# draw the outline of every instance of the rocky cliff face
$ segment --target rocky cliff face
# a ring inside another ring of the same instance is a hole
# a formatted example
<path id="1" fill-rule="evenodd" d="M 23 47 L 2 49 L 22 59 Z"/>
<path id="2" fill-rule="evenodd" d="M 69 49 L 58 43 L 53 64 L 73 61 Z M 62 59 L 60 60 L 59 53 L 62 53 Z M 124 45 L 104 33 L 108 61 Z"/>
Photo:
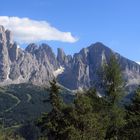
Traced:
<path id="1" fill-rule="evenodd" d="M 130 88 L 139 84 L 140 84 L 140 65 L 139 65 L 136 63 L 123 57 L 117 53 L 114 52 L 109 48 L 101 43 L 97 42 L 98 43 L 93 44 L 90 46 L 81 50 L 81 51 L 73 56 L 72 60 L 70 65 L 65 67 L 65 71 L 60 75 L 58 77 L 58 81 L 63 85 L 68 88 L 73 89 L 87 88 L 93 86 L 99 88 L 98 82 L 100 82 L 100 80 L 99 73 L 104 62 L 106 62 L 106 64 L 109 60 L 111 55 L 114 54 L 118 60 L 119 63 L 123 74 L 123 79 L 124 77 L 126 87 L 128 87 Z"/>
<path id="2" fill-rule="evenodd" d="M 5 30 L 3 26 L 0 26 L 0 82 L 2 82 L 7 79 L 8 79 L 8 77 L 10 65 L 8 54 L 8 49 L 9 45 L 7 44 L 10 43 L 6 40 L 8 40 L 7 36 L 7 32 Z"/>
<path id="3" fill-rule="evenodd" d="M 45 44 L 38 46 L 35 44 L 29 44 L 25 50 L 20 49 L 15 41 L 14 43 L 12 34 L 9 30 L 5 30 L 3 26 L 0 26 L 0 83 L 1 85 L 14 84 L 19 83 L 30 82 L 34 84 L 45 85 L 43 84 L 48 84 L 48 82 L 54 78 L 54 76 L 53 71 L 57 70 L 59 68 L 59 64 L 54 54 L 49 46 Z"/>
<path id="4" fill-rule="evenodd" d="M 140 84 L 140 65 L 134 62 L 123 57 L 117 53 L 114 52 L 110 49 L 101 43 L 95 43 L 88 47 L 83 49 L 78 53 L 74 54 L 74 56 L 66 55 L 63 50 L 59 48 L 58 51 L 57 58 L 52 50 L 47 44 L 43 44 L 39 46 L 33 43 L 28 45 L 24 51 L 18 47 L 17 43 L 13 41 L 13 37 L 11 32 L 9 30 L 5 30 L 3 26 L 0 26 L 0 85 L 14 84 L 31 82 L 31 83 L 39 85 L 48 85 L 49 81 L 56 77 L 57 77 L 59 83 L 66 87 L 70 89 L 87 88 L 91 86 L 97 86 L 97 82 L 100 80 L 98 74 L 99 71 L 104 62 L 108 62 L 111 55 L 115 54 L 120 64 L 124 79 L 126 83 L 126 86 L 131 87 L 131 86 Z"/>

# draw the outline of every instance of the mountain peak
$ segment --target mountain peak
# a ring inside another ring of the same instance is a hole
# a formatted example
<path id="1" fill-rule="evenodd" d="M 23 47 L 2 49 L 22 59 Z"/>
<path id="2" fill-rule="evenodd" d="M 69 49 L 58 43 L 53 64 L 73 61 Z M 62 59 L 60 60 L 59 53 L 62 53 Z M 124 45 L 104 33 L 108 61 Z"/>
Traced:
<path id="1" fill-rule="evenodd" d="M 35 43 L 32 43 L 28 45 L 25 49 L 25 51 L 29 52 L 30 53 L 34 53 L 35 50 L 39 48 L 38 47 Z"/>
<path id="2" fill-rule="evenodd" d="M 57 60 L 61 66 L 63 66 L 67 67 L 72 60 L 72 56 L 70 55 L 66 55 L 63 49 L 59 48 L 57 50 Z"/>
<path id="3" fill-rule="evenodd" d="M 98 46 L 106 46 L 101 42 L 97 42 L 93 43 L 93 45 Z"/>
<path id="4" fill-rule="evenodd" d="M 7 41 L 7 45 L 13 44 L 13 35 L 11 31 L 10 30 L 6 30 L 5 32 Z"/>
<path id="5" fill-rule="evenodd" d="M 101 42 L 97 42 L 92 44 L 87 48 L 91 49 L 104 50 L 108 50 L 112 51 L 112 50 Z"/>

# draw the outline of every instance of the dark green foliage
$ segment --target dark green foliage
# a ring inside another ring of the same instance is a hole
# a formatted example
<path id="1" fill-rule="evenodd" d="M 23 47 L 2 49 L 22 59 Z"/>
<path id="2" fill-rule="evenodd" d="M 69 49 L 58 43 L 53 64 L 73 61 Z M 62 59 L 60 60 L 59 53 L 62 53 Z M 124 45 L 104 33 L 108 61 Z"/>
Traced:
<path id="1" fill-rule="evenodd" d="M 98 113 L 104 114 L 105 112 L 105 115 L 108 110 L 109 104 L 109 102 L 103 97 L 101 98 L 97 96 L 97 94 L 96 89 L 91 89 L 93 88 L 90 89 L 86 91 L 86 95 L 90 98 L 92 106 L 92 108 L 93 112 Z"/>
<path id="2" fill-rule="evenodd" d="M 109 116 L 109 122 L 106 133 L 106 138 L 104 138 L 109 140 L 111 139 L 116 140 L 114 139 L 119 139 L 120 132 L 121 130 L 124 126 L 126 122 L 124 118 L 125 118 L 125 113 L 124 109 L 116 105 L 115 105 L 111 107 L 110 106 L 108 114 Z"/>
<path id="3" fill-rule="evenodd" d="M 125 119 L 124 121 L 125 113 L 123 107 L 120 105 L 121 101 L 121 97 L 123 90 L 123 84 L 122 77 L 119 65 L 114 55 L 112 55 L 108 64 L 105 65 L 104 70 L 104 74 L 105 92 L 106 98 L 109 105 L 108 108 L 109 122 L 110 122 L 108 126 L 106 135 L 106 139 L 118 139 L 119 135 L 119 132 L 121 128 L 125 125 Z"/>
<path id="4" fill-rule="evenodd" d="M 103 77 L 104 81 L 104 86 L 106 93 L 106 97 L 108 98 L 109 102 L 113 104 L 117 102 L 118 100 L 119 102 L 120 97 L 122 94 L 123 89 L 122 91 L 123 84 L 121 71 L 118 63 L 114 55 L 112 55 L 110 59 L 109 63 L 104 65 L 104 73 Z"/>
<path id="5" fill-rule="evenodd" d="M 62 102 L 60 96 L 60 91 L 59 93 L 60 88 L 59 85 L 58 87 L 55 79 L 51 82 L 50 83 L 50 87 L 51 85 L 50 90 L 50 96 L 49 94 L 50 98 L 49 96 L 49 101 L 52 106 L 52 110 L 55 111 L 60 111 L 60 110 L 62 106 Z"/>
<path id="6" fill-rule="evenodd" d="M 38 140 L 39 132 L 38 128 L 32 123 L 29 122 L 25 124 L 19 128 L 16 132 L 18 134 L 23 138 L 26 140 Z"/>
<path id="7" fill-rule="evenodd" d="M 96 94 L 93 90 L 93 92 L 90 91 L 91 94 L 93 94 L 92 99 L 86 93 L 86 92 L 77 96 L 74 103 L 74 111 L 75 115 L 74 120 L 75 124 L 74 125 L 77 130 L 80 134 L 81 136 L 81 140 L 96 140 L 100 139 L 100 140 L 104 139 L 105 135 L 105 130 L 106 128 L 105 121 L 107 121 L 106 118 L 102 118 L 102 116 L 100 116 L 99 110 L 97 111 L 94 110 L 93 100 L 98 100 L 97 103 L 100 99 L 96 96 Z M 73 117 L 72 115 L 71 117 Z"/>
<path id="8" fill-rule="evenodd" d="M 3 120 L 5 120 L 3 122 L 5 127 L 18 126 L 27 122 L 28 121 L 33 121 L 37 119 L 43 112 L 50 112 L 51 110 L 51 106 L 48 99 L 49 99 L 49 89 L 47 89 L 43 87 L 37 86 L 30 84 L 19 84 L 17 85 L 11 85 L 1 88 L 0 89 L 0 121 Z M 72 102 L 74 97 L 73 96 L 70 92 L 65 89 L 62 88 L 61 91 L 61 96 L 64 100 L 67 104 L 68 103 Z"/>
<path id="9" fill-rule="evenodd" d="M 57 93 L 55 97 L 59 103 L 56 104 L 60 105 L 60 107 L 56 109 L 52 109 L 51 113 L 45 114 L 39 119 L 37 124 L 41 130 L 43 137 L 48 137 L 48 139 L 65 140 L 96 140 L 100 139 L 100 140 L 104 139 L 108 120 L 107 121 L 107 117 L 102 118 L 103 116 L 104 115 L 100 116 L 99 111 L 95 112 L 94 109 L 93 101 L 96 100 L 101 103 L 102 102 L 100 98 L 96 96 L 96 92 L 91 90 L 86 92 L 86 91 L 82 93 L 78 93 L 72 105 L 62 105 L 62 100 L 59 99 L 58 94 L 58 90 L 55 90 L 56 92 Z M 51 84 L 51 88 L 58 89 L 57 85 L 56 87 L 56 82 L 53 82 L 53 87 Z M 53 103 L 57 101 L 55 100 L 50 96 L 52 100 L 51 99 L 51 103 Z M 89 97 L 92 96 L 92 99 Z M 55 91 L 53 90 L 51 90 L 51 91 Z M 90 94 L 87 93 L 90 92 Z"/>
<path id="10" fill-rule="evenodd" d="M 19 85 L 9 85 L 8 87 L 4 87 L 2 94 L 1 93 L 0 97 L 2 97 L 0 103 L 0 116 L 1 114 L 0 119 L 1 117 L 4 121 L 3 122 L 5 127 L 16 126 L 17 126 L 26 122 L 26 121 L 30 121 L 34 120 L 40 116 L 42 112 L 48 112 L 51 110 L 51 106 L 48 102 L 44 104 L 43 101 L 44 98 L 48 98 L 49 92 L 50 91 L 44 91 L 44 88 L 28 84 L 21 84 Z M 29 94 L 31 98 L 29 100 Z M 5 103 L 3 102 L 4 100 L 5 102 Z"/>
<path id="11" fill-rule="evenodd" d="M 59 134 L 61 127 L 62 123 L 61 125 L 61 120 L 63 116 L 62 110 L 63 106 L 63 103 L 60 97 L 60 93 L 59 92 L 60 88 L 57 84 L 55 80 L 54 79 L 51 83 L 50 81 L 50 93 L 49 100 L 52 106 L 52 110 L 51 112 L 46 114 L 46 113 L 41 117 L 37 123 L 37 125 L 41 128 L 41 132 L 42 132 L 45 137 L 46 135 L 49 139 L 53 138 L 56 139 L 61 134 Z"/>
<path id="12" fill-rule="evenodd" d="M 126 118 L 127 122 L 127 123 L 122 131 L 123 135 L 123 137 L 124 137 L 130 140 L 139 140 L 140 138 L 140 89 L 139 87 L 135 94 L 132 100 L 132 103 L 128 106 L 126 106 L 127 114 Z"/>

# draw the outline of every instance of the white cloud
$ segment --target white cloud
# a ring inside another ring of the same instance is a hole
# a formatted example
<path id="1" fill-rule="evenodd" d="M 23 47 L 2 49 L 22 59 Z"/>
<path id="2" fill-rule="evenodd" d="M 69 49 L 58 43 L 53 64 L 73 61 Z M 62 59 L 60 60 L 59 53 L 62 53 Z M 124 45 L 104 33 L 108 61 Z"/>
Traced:
<path id="1" fill-rule="evenodd" d="M 46 21 L 38 21 L 27 18 L 12 17 L 4 16 L 0 16 L 0 25 L 2 25 L 7 29 L 11 30 L 13 32 L 14 38 L 16 41 L 22 44 L 23 43 L 27 43 L 43 41 L 48 41 L 52 40 L 66 42 L 73 43 L 77 41 L 77 38 L 73 37 L 71 33 L 72 32 L 63 32 L 59 30 L 54 27 L 53 27 Z"/>

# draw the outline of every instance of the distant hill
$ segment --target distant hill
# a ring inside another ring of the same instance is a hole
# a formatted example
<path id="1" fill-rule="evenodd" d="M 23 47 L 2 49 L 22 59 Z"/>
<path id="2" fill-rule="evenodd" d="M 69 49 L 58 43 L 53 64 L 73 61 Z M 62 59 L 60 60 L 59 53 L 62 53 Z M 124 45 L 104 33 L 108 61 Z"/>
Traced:
<path id="1" fill-rule="evenodd" d="M 48 100 L 49 95 L 49 91 L 42 87 L 37 86 L 30 84 L 20 84 L 16 85 L 11 85 L 0 88 L 0 119 L 2 123 L 5 127 L 12 126 L 17 126 L 28 121 L 32 121 L 38 118 L 41 114 L 45 112 L 49 112 L 51 110 L 51 106 Z M 62 89 L 62 94 L 61 94 L 63 98 L 66 103 L 69 103 L 73 101 L 73 93 L 71 93 L 65 89 Z"/>

